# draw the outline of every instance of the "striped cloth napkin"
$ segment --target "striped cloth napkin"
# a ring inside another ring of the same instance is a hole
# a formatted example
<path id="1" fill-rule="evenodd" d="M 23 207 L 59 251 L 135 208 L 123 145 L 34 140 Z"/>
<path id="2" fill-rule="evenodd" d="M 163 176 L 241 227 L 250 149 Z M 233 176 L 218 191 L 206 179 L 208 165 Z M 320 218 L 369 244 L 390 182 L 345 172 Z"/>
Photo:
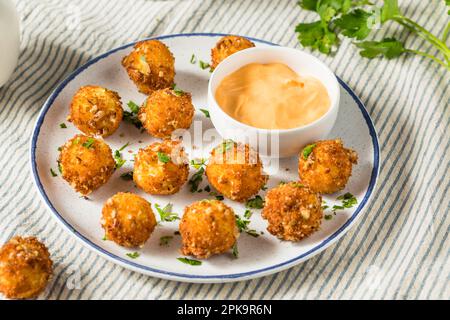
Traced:
<path id="1" fill-rule="evenodd" d="M 95 56 L 110 49 L 141 38 L 163 34 L 201 32 L 235 33 L 263 39 L 287 46 L 300 48 L 293 29 L 299 21 L 312 21 L 313 15 L 299 9 L 293 0 L 251 0 L 115 1 L 24 0 L 17 2 L 22 28 L 21 54 L 18 67 L 10 80 L 0 91 L 0 243 L 15 234 L 31 234 L 43 239 L 50 249 L 55 265 L 55 276 L 41 299 L 260 299 L 393 299 L 450 299 L 449 275 L 450 167 L 450 74 L 436 64 L 420 57 L 406 56 L 393 60 L 378 59 L 371 61 L 360 57 L 355 47 L 345 40 L 335 57 L 327 57 L 313 52 L 327 63 L 335 73 L 350 85 L 365 103 L 378 131 L 382 156 L 380 177 L 375 194 L 366 212 L 346 235 L 330 248 L 304 263 L 278 274 L 250 281 L 227 284 L 190 284 L 161 280 L 130 271 L 101 258 L 83 247 L 58 226 L 40 199 L 30 176 L 29 163 L 29 141 L 35 120 L 46 98 L 57 84 L 73 70 Z M 448 20 L 443 0 L 405 1 L 399 1 L 405 14 L 435 33 L 441 33 Z M 405 37 L 396 24 L 375 32 L 378 39 L 389 33 Z M 424 46 L 422 38 L 410 37 L 407 47 Z"/>

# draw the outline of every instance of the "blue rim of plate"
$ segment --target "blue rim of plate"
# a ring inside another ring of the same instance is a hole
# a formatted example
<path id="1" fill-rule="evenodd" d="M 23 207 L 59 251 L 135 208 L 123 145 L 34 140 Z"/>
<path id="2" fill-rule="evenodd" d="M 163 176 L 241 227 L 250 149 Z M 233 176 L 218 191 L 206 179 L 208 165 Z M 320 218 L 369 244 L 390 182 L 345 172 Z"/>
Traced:
<path id="1" fill-rule="evenodd" d="M 50 107 L 61 91 L 65 88 L 67 84 L 79 74 L 93 64 L 117 51 L 130 47 L 140 41 L 151 39 L 157 39 L 161 40 L 170 38 L 198 36 L 211 37 L 225 36 L 228 34 L 216 33 L 188 33 L 184 34 L 175 34 L 152 37 L 132 42 L 117 48 L 111 50 L 94 58 L 78 68 L 74 71 L 61 82 L 51 94 L 45 103 L 39 115 L 33 131 L 31 142 L 31 163 L 33 178 L 38 189 L 47 206 L 51 209 L 57 219 L 74 235 L 85 244 L 96 250 L 100 253 L 108 257 L 134 269 L 149 272 L 163 276 L 168 276 L 187 279 L 226 280 L 253 277 L 266 275 L 271 271 L 276 272 L 279 268 L 288 267 L 296 261 L 303 260 L 320 252 L 342 235 L 344 231 L 348 228 L 361 212 L 369 200 L 372 193 L 375 187 L 379 169 L 379 144 L 375 128 L 369 115 L 362 102 L 349 86 L 337 76 L 338 82 L 351 96 L 357 104 L 368 126 L 372 141 L 374 150 L 374 166 L 372 171 L 368 189 L 362 200 L 351 217 L 334 233 L 310 250 L 296 257 L 275 265 L 247 272 L 222 275 L 194 275 L 160 270 L 133 262 L 109 252 L 97 245 L 81 234 L 65 220 L 61 214 L 54 208 L 45 191 L 39 177 L 36 161 L 36 148 L 41 126 Z M 247 37 L 253 41 L 274 46 L 278 45 L 268 41 Z"/>

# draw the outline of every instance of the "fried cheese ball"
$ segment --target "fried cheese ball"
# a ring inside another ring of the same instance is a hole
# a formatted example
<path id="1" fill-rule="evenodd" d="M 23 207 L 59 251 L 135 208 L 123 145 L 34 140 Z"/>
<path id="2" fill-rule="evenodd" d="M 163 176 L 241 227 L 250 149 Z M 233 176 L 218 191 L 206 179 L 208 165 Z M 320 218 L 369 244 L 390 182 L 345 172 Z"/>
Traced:
<path id="1" fill-rule="evenodd" d="M 226 197 L 232 200 L 243 202 L 259 192 L 260 189 L 266 184 L 267 178 L 263 171 L 263 166 L 258 154 L 247 144 L 237 143 L 230 140 L 226 140 L 211 151 L 211 156 L 206 167 L 206 175 L 211 185 Z"/>
<path id="2" fill-rule="evenodd" d="M 153 136 L 160 138 L 169 138 L 174 131 L 178 129 L 188 129 L 191 125 L 195 109 L 194 109 L 190 93 L 188 93 L 167 88 L 167 89 L 154 91 L 147 99 L 139 111 L 138 117 L 146 131 Z"/>
<path id="3" fill-rule="evenodd" d="M 230 35 L 231 36 L 225 36 L 220 39 L 217 43 L 215 47 L 211 51 L 211 56 L 212 60 L 211 65 L 212 68 L 216 68 L 219 63 L 229 56 L 239 51 L 250 48 L 255 46 L 253 42 L 243 37 Z"/>
<path id="4" fill-rule="evenodd" d="M 107 200 L 103 207 L 101 223 L 104 230 L 106 239 L 113 241 L 119 245 L 126 247 L 142 247 L 148 239 L 153 231 L 157 223 L 156 219 L 149 202 L 136 194 L 119 192 Z"/>
<path id="5" fill-rule="evenodd" d="M 154 195 L 168 195 L 177 193 L 186 181 L 189 173 L 189 167 L 186 155 L 180 141 L 166 140 L 162 142 L 156 142 L 143 149 L 140 149 L 135 158 L 133 174 L 133 179 L 136 185 L 147 193 Z"/>
<path id="6" fill-rule="evenodd" d="M 265 198 L 265 203 L 261 216 L 269 222 L 267 230 L 273 235 L 283 240 L 294 241 L 298 241 L 308 236 L 319 229 L 323 215 L 322 206 L 322 199 L 320 195 L 312 191 L 307 187 L 298 182 L 293 182 L 280 185 L 268 191 Z"/>
<path id="7" fill-rule="evenodd" d="M 74 96 L 70 108 L 70 114 L 67 119 L 68 121 L 73 122 L 78 129 L 87 135 L 107 137 L 115 132 L 119 126 L 123 116 L 123 111 L 120 97 L 117 92 L 98 86 L 90 86 L 81 87 Z"/>
<path id="8" fill-rule="evenodd" d="M 300 152 L 298 170 L 301 182 L 307 185 L 315 192 L 323 194 L 329 194 L 344 189 L 351 175 L 352 169 L 352 165 L 357 163 L 358 156 L 356 152 L 350 149 L 344 148 L 342 141 L 339 139 L 334 140 L 326 140 L 316 142 L 307 146 Z"/>
<path id="9" fill-rule="evenodd" d="M 207 258 L 215 254 L 221 254 L 231 249 L 239 236 L 239 231 L 236 222 L 234 211 L 222 202 L 217 200 L 202 200 L 196 202 L 185 208 L 183 216 L 179 226 L 179 230 L 182 238 L 182 244 L 181 253 L 184 255 L 190 255 L 199 258 Z"/>
<path id="10" fill-rule="evenodd" d="M 171 87 L 174 83 L 175 70 L 174 67 L 174 58 L 168 47 L 165 44 L 158 40 L 149 40 L 136 43 L 134 49 L 131 53 L 123 58 L 122 63 L 130 78 L 135 84 L 140 92 L 149 95 L 155 90 Z"/>
<path id="11" fill-rule="evenodd" d="M 79 134 L 71 139 L 62 146 L 58 162 L 63 177 L 75 190 L 83 195 L 87 195 L 107 182 L 115 170 L 115 162 L 113 158 L 111 149 L 106 143 L 99 139 Z"/>
<path id="12" fill-rule="evenodd" d="M 6 298 L 13 299 L 23 299 L 34 298 L 44 291 L 52 274 L 52 266 L 53 264 L 46 246 L 39 241 L 34 237 L 24 237 L 15 236 L 8 241 L 0 250 L 0 292 L 4 294 Z"/>

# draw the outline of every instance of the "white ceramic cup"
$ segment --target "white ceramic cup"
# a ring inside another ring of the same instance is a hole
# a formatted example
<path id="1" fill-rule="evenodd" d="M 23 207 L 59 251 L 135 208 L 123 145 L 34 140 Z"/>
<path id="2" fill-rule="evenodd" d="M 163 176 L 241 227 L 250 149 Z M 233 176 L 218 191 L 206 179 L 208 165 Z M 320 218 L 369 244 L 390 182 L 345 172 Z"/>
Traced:
<path id="1" fill-rule="evenodd" d="M 0 0 L 0 87 L 4 85 L 8 80 L 16 67 L 19 55 L 20 43 L 20 38 L 19 17 L 14 4 L 13 0 Z"/>
<path id="2" fill-rule="evenodd" d="M 208 104 L 211 120 L 216 129 L 223 138 L 248 143 L 257 150 L 262 156 L 283 158 L 297 155 L 304 146 L 312 142 L 325 138 L 330 132 L 337 118 L 340 96 L 339 84 L 335 75 L 327 66 L 314 56 L 299 50 L 285 47 L 274 47 L 260 48 L 256 47 L 240 51 L 228 57 L 218 65 L 210 77 L 208 89 Z M 224 77 L 250 63 L 275 63 L 273 62 L 284 63 L 301 76 L 312 76 L 320 80 L 327 90 L 332 104 L 326 114 L 310 124 L 296 128 L 288 129 L 260 129 L 241 123 L 224 112 L 215 100 L 215 91 Z"/>

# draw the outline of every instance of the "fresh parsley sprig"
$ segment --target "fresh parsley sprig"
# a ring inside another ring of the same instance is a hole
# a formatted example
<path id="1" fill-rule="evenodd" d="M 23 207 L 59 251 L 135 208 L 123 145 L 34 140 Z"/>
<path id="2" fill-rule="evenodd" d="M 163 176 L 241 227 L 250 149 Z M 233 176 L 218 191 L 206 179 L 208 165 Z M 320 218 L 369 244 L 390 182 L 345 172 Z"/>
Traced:
<path id="1" fill-rule="evenodd" d="M 313 50 L 317 50 L 328 55 L 334 52 L 339 47 L 341 35 L 356 40 L 355 44 L 360 50 L 361 56 L 371 59 L 381 56 L 389 59 L 396 58 L 403 54 L 414 54 L 429 58 L 450 70 L 450 50 L 446 43 L 450 29 L 450 21 L 439 38 L 414 21 L 402 14 L 398 5 L 398 0 L 383 0 L 383 6 L 378 7 L 369 1 L 361 0 L 300 0 L 299 4 L 301 8 L 316 12 L 320 20 L 308 23 L 299 23 L 295 29 L 300 43 L 305 47 L 309 47 Z M 413 34 L 423 38 L 429 44 L 439 51 L 440 57 L 428 53 L 420 50 L 405 47 L 403 42 L 393 37 L 389 37 L 379 40 L 365 40 L 377 24 L 382 25 L 389 21 L 396 22 Z M 449 0 L 445 0 L 446 5 L 450 6 Z"/>

